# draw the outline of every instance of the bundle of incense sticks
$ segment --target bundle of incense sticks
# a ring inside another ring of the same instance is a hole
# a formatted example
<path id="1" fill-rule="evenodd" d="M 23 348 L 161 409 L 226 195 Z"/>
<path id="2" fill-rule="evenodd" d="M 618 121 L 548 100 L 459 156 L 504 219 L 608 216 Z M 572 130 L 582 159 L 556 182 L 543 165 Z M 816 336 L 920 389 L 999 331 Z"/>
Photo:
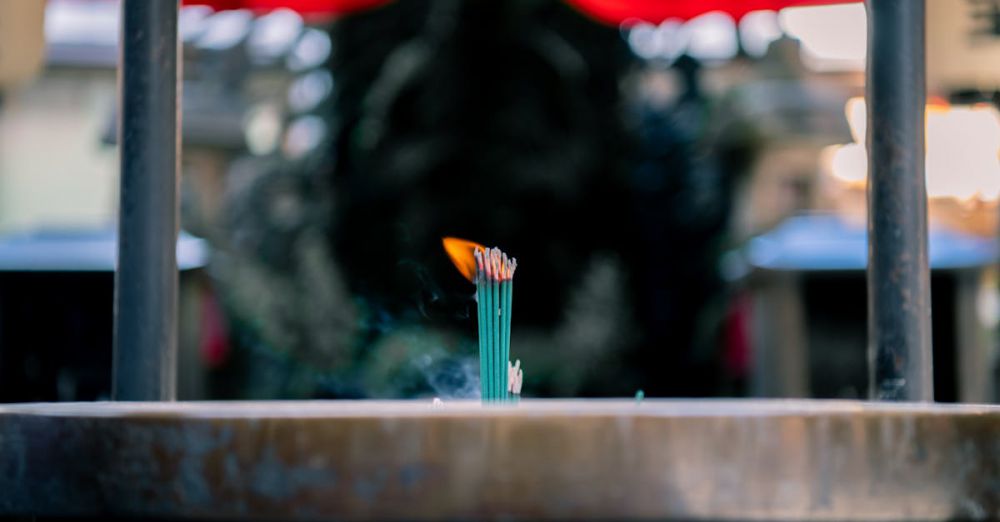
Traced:
<path id="1" fill-rule="evenodd" d="M 510 342 L 512 279 L 517 267 L 516 259 L 510 258 L 497 248 L 487 249 L 477 247 L 474 251 L 476 266 L 476 276 L 478 312 L 480 368 L 482 399 L 489 402 L 506 402 L 513 394 L 510 376 Z"/>
<path id="2" fill-rule="evenodd" d="M 474 242 L 453 237 L 444 237 L 441 242 L 455 266 L 468 281 L 476 285 L 476 297 L 478 313 L 478 321 L 481 397 L 484 402 L 518 401 L 523 378 L 519 359 L 514 365 L 510 365 L 510 344 L 512 281 L 517 265 L 516 259 L 510 258 L 497 248 L 490 249 Z"/>

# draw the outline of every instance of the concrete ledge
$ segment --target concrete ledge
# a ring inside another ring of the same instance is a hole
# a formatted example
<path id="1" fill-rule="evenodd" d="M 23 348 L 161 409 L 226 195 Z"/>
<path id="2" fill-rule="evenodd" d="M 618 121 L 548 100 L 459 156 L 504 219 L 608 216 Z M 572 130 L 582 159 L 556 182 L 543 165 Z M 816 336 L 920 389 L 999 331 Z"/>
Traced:
<path id="1" fill-rule="evenodd" d="M 526 401 L 514 406 L 484 407 L 477 403 L 383 402 L 300 402 L 27 404 L 0 406 L 0 515 L 116 515 L 197 518 L 320 519 L 670 519 L 927 520 L 1000 518 L 1000 406 L 893 404 L 844 401 L 573 401 Z"/>

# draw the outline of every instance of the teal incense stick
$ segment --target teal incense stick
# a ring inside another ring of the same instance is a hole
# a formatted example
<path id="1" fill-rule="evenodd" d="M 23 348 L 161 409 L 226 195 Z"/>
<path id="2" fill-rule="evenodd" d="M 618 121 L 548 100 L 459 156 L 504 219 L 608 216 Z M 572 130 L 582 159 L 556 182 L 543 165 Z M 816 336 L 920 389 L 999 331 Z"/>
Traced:
<path id="1" fill-rule="evenodd" d="M 492 357 L 493 397 L 496 399 L 501 399 L 500 386 L 502 384 L 500 376 L 501 364 L 502 341 L 500 336 L 501 332 L 500 317 L 502 313 L 502 303 L 499 292 L 499 278 L 501 274 L 499 272 L 499 250 L 494 247 L 493 251 L 494 265 L 493 263 L 494 274 L 494 278 L 491 282 L 492 291 L 494 300 L 494 308 L 490 310 L 492 315 L 493 333 L 494 344 Z M 501 367 L 506 368 L 506 363 Z"/>
<path id="2" fill-rule="evenodd" d="M 498 273 L 494 249 L 487 249 L 487 269 L 488 285 L 487 292 L 490 296 L 491 306 L 488 310 L 487 320 L 489 335 L 488 371 L 487 371 L 489 382 L 488 387 L 490 400 L 499 400 L 498 389 L 499 384 L 496 370 L 496 366 L 499 359 L 497 352 L 500 344 L 496 319 L 499 308 L 499 301 L 495 290 Z"/>
<path id="3" fill-rule="evenodd" d="M 485 297 L 485 305 L 483 311 L 483 327 L 484 333 L 482 341 L 485 347 L 485 353 L 483 359 L 484 368 L 480 375 L 481 383 L 481 393 L 484 401 L 492 401 L 495 397 L 494 387 L 493 356 L 495 346 L 493 334 L 493 326 L 492 316 L 496 306 L 492 290 L 492 265 L 485 250 L 482 253 L 484 269 L 482 273 L 484 280 L 483 288 Z"/>
<path id="4" fill-rule="evenodd" d="M 512 279 L 514 271 L 516 268 L 516 260 L 512 259 L 503 288 L 504 289 L 503 296 L 504 303 L 503 310 L 503 317 L 504 341 L 502 359 L 504 362 L 504 384 L 502 389 L 505 397 L 508 395 L 511 385 L 507 369 L 509 365 L 510 357 L 511 324 L 512 310 Z"/>
<path id="5" fill-rule="evenodd" d="M 500 348 L 498 352 L 498 358 L 501 362 L 497 369 L 500 376 L 500 382 L 498 387 L 501 397 L 506 398 L 506 393 L 509 387 L 507 365 L 508 367 L 508 359 L 506 353 L 509 349 L 508 341 L 509 343 L 508 333 L 506 327 L 506 318 L 509 311 L 506 306 L 505 295 L 508 282 L 504 279 L 499 282 L 499 293 L 500 303 L 498 320 L 499 326 Z M 501 276 L 505 277 L 504 272 L 501 270 Z"/>
<path id="6" fill-rule="evenodd" d="M 478 249 L 475 251 L 477 272 L 476 273 L 476 322 L 479 328 L 479 378 L 481 383 L 483 377 L 486 373 L 486 312 L 487 308 L 486 303 L 486 274 L 483 270 L 483 260 Z M 486 398 L 486 386 L 480 386 L 480 397 L 485 400 Z"/>

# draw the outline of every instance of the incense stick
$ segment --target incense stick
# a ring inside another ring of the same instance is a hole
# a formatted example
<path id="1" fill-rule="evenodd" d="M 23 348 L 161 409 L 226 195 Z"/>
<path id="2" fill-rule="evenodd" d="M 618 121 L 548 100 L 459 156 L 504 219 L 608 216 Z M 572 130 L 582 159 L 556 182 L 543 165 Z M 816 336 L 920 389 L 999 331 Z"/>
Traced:
<path id="1" fill-rule="evenodd" d="M 477 269 L 475 278 L 476 288 L 478 336 L 480 379 L 485 375 L 487 366 L 486 359 L 487 349 L 485 343 L 485 324 L 484 315 L 487 308 L 485 301 L 485 285 L 486 281 L 482 256 L 480 250 L 476 249 L 474 253 Z M 486 386 L 481 383 L 481 399 L 486 400 Z"/>
<path id="2" fill-rule="evenodd" d="M 498 320 L 499 325 L 500 348 L 498 351 L 498 359 L 501 363 L 497 365 L 497 370 L 500 377 L 498 388 L 501 397 L 506 398 L 506 392 L 508 388 L 508 377 L 506 369 L 508 359 L 506 354 L 509 344 L 508 333 L 506 327 L 506 318 L 508 314 L 505 297 L 508 284 L 507 280 L 502 280 L 498 283 L 500 303 Z M 505 274 L 502 269 L 501 276 L 505 278 Z"/>
<path id="3" fill-rule="evenodd" d="M 499 399 L 503 397 L 500 390 L 501 380 L 500 376 L 501 366 L 501 357 L 502 347 L 500 317 L 502 313 L 502 302 L 500 298 L 500 270 L 499 249 L 493 248 L 493 265 L 495 277 L 491 283 L 494 300 L 494 308 L 491 310 L 492 316 L 494 343 L 493 362 L 493 382 L 494 390 L 493 394 L 494 398 Z M 502 365 L 505 367 L 506 363 Z"/>
<path id="4" fill-rule="evenodd" d="M 486 338 L 486 368 L 481 378 L 486 379 L 483 388 L 486 400 L 490 400 L 495 399 L 493 377 L 493 368 L 494 364 L 493 357 L 493 353 L 495 346 L 493 335 L 494 325 L 492 319 L 496 306 L 492 290 L 492 278 L 493 274 L 492 263 L 488 255 L 484 255 L 484 259 L 486 278 L 484 289 L 486 296 L 486 307 L 484 311 L 484 322 Z"/>
<path id="5" fill-rule="evenodd" d="M 504 343 L 503 347 L 502 360 L 505 367 L 509 365 L 510 355 L 510 342 L 511 326 L 512 304 L 512 281 L 513 273 L 516 268 L 516 260 L 511 260 L 508 271 L 505 275 L 503 299 L 503 307 L 504 313 L 503 317 Z M 502 393 L 504 397 L 508 397 L 511 384 L 506 367 L 504 373 L 504 382 L 502 388 Z"/>

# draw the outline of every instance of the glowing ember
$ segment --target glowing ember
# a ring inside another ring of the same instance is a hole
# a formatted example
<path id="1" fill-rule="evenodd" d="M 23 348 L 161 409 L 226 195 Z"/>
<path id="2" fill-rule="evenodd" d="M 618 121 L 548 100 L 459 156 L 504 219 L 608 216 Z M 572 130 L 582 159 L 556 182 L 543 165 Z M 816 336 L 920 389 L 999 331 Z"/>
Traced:
<path id="1" fill-rule="evenodd" d="M 476 251 L 485 252 L 486 248 L 482 245 L 471 241 L 452 237 L 446 237 L 441 240 L 444 247 L 452 262 L 464 277 L 470 282 L 474 283 L 477 270 Z"/>

